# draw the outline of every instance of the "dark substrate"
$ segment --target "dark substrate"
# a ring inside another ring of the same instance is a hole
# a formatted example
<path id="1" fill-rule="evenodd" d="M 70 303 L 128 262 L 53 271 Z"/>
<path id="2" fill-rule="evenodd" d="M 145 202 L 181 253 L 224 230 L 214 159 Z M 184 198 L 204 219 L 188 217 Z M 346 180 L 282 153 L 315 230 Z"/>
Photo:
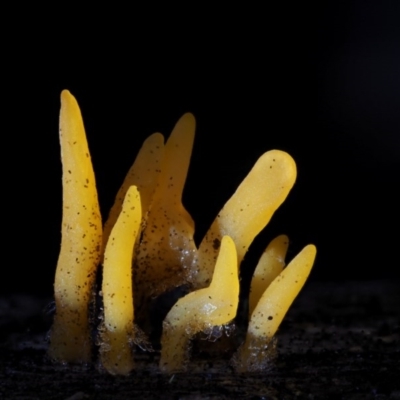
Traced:
<path id="1" fill-rule="evenodd" d="M 42 399 L 80 400 L 87 399 L 214 399 L 400 399 L 400 282 L 378 281 L 379 282 L 309 283 L 297 299 L 278 332 L 278 356 L 271 364 L 269 370 L 261 373 L 236 374 L 225 357 L 217 359 L 211 354 L 199 351 L 198 347 L 186 373 L 181 373 L 170 376 L 160 374 L 157 369 L 158 353 L 136 353 L 137 369 L 128 377 L 113 377 L 94 366 L 66 366 L 53 363 L 46 358 L 46 336 L 52 320 L 46 309 L 48 300 L 19 295 L 0 299 L 0 398 L 21 400 Z M 212 344 L 199 347 L 212 349 Z"/>

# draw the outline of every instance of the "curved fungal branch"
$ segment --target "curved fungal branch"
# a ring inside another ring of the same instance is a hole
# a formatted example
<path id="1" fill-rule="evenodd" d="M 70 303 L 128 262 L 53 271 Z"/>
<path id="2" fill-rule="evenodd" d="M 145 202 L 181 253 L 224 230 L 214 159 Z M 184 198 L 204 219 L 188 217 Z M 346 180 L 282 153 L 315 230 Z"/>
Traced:
<path id="1" fill-rule="evenodd" d="M 239 283 L 237 271 L 237 255 L 234 241 L 226 235 L 222 241 L 211 284 L 208 288 L 200 289 L 185 296 L 176 303 L 165 318 L 163 325 L 163 332 L 161 342 L 162 346 L 160 364 L 160 369 L 164 372 L 171 373 L 184 370 L 189 358 L 189 341 L 197 333 L 205 330 L 213 326 L 218 326 L 226 324 L 232 320 L 236 315 L 239 297 Z"/>
<path id="2" fill-rule="evenodd" d="M 131 186 L 127 192 L 118 218 L 114 225 L 105 249 L 103 269 L 103 278 L 102 289 L 104 312 L 104 318 L 101 337 L 100 351 L 102 363 L 106 370 L 112 374 L 128 374 L 132 369 L 134 365 L 131 347 L 134 329 L 134 313 L 132 279 L 132 263 L 136 238 L 140 231 L 141 217 L 141 204 L 139 192 L 135 186 Z"/>
<path id="3" fill-rule="evenodd" d="M 290 155 L 282 151 L 272 150 L 260 157 L 250 172 L 217 216 L 200 245 L 197 258 L 195 261 L 197 270 L 193 283 L 195 287 L 205 287 L 211 279 L 218 252 L 218 244 L 224 234 L 232 237 L 238 251 L 238 264 L 239 266 L 250 245 L 259 232 L 267 225 L 274 213 L 286 198 L 296 179 L 296 164 Z"/>

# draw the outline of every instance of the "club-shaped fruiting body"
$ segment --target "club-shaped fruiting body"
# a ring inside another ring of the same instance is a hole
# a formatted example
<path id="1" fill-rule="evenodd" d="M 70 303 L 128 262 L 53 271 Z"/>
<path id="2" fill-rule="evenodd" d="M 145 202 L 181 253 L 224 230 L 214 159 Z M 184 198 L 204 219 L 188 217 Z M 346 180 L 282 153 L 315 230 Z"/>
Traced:
<path id="1" fill-rule="evenodd" d="M 267 224 L 276 210 L 286 198 L 296 180 L 296 165 L 290 155 L 276 149 L 263 154 L 232 196 L 218 214 L 198 248 L 193 241 L 194 222 L 182 204 L 182 193 L 189 165 L 196 123 L 192 114 L 186 114 L 179 120 L 165 145 L 162 134 L 155 133 L 146 140 L 119 191 L 103 230 L 99 211 L 95 181 L 80 110 L 74 97 L 66 90 L 61 94 L 60 136 L 63 171 L 63 207 L 62 240 L 55 281 L 56 314 L 51 334 L 49 356 L 60 361 L 73 362 L 90 360 L 93 346 L 89 332 L 89 306 L 93 300 L 94 282 L 100 262 L 103 270 L 101 291 L 103 312 L 98 337 L 100 359 L 105 369 L 112 374 L 127 374 L 134 368 L 133 343 L 144 340 L 135 337 L 140 327 L 145 328 L 151 302 L 153 298 L 182 285 L 189 287 L 191 291 L 172 306 L 163 323 L 160 370 L 170 373 L 184 369 L 189 360 L 189 342 L 196 333 L 229 323 L 235 318 L 239 299 L 239 267 L 252 241 Z M 247 337 L 235 356 L 235 365 L 238 371 L 251 371 L 264 368 L 266 364 L 260 361 L 285 314 L 306 280 L 315 258 L 315 246 L 309 245 L 284 269 L 288 239 L 283 234 L 272 241 L 261 258 L 253 276 L 250 298 L 250 319 Z M 205 187 L 201 191 L 206 201 L 207 191 Z"/>

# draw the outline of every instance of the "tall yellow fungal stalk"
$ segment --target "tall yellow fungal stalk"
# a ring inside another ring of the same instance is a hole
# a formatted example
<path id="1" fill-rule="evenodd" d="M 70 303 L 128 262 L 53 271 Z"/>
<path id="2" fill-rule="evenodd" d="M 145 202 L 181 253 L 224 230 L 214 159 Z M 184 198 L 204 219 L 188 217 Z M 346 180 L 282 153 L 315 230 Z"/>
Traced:
<path id="1" fill-rule="evenodd" d="M 97 266 L 101 260 L 103 264 L 102 294 L 104 314 L 98 335 L 100 360 L 110 374 L 128 374 L 135 365 L 132 350 L 138 323 L 143 328 L 148 322 L 149 305 L 153 298 L 184 284 L 191 292 L 176 302 L 165 318 L 163 325 L 160 371 L 170 373 L 183 370 L 189 361 L 189 344 L 196 333 L 229 323 L 236 317 L 239 298 L 239 267 L 255 236 L 266 226 L 276 210 L 286 198 L 296 179 L 296 165 L 290 155 L 276 149 L 262 155 L 244 180 L 219 213 L 198 248 L 193 241 L 194 222 L 182 203 L 182 194 L 188 170 L 194 138 L 195 122 L 192 114 L 184 114 L 178 122 L 165 145 L 163 136 L 157 132 L 146 140 L 119 191 L 104 228 L 103 236 L 94 176 L 81 115 L 76 100 L 67 90 L 61 95 L 60 136 L 63 171 L 63 207 L 62 240 L 55 281 L 56 314 L 51 334 L 50 356 L 60 361 L 74 362 L 90 360 L 92 347 L 88 312 Z M 309 245 L 284 269 L 288 240 L 283 234 L 271 242 L 260 259 L 252 280 L 249 312 L 251 316 L 246 339 L 235 356 L 235 366 L 238 371 L 250 371 L 264 368 L 272 339 L 292 302 L 305 282 L 313 264 L 316 252 L 315 246 Z"/>
<path id="2" fill-rule="evenodd" d="M 54 288 L 55 293 L 56 313 L 51 333 L 50 356 L 61 361 L 89 361 L 91 357 L 91 341 L 89 333 L 89 321 L 88 310 L 92 295 L 92 290 L 101 253 L 102 239 L 102 226 L 94 174 L 82 119 L 79 107 L 74 97 L 67 91 L 63 91 L 61 95 L 60 130 L 61 155 L 63 167 L 63 204 L 62 237 L 61 248 L 57 265 Z"/>
<path id="3" fill-rule="evenodd" d="M 127 192 L 119 216 L 112 229 L 105 251 L 104 257 L 102 290 L 104 310 L 104 320 L 101 344 L 100 348 L 102 364 L 111 374 L 128 374 L 133 367 L 133 359 L 131 350 L 134 328 L 134 312 L 132 278 L 132 265 L 136 238 L 140 230 L 141 216 L 141 205 L 139 192 L 135 186 L 131 186 Z"/>

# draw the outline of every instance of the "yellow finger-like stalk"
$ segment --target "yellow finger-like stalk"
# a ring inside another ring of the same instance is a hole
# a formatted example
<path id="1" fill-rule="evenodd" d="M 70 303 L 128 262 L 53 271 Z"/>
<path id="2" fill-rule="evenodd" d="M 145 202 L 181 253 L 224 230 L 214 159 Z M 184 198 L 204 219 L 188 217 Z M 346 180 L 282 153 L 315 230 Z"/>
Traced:
<path id="1" fill-rule="evenodd" d="M 193 144 L 195 129 L 195 121 L 192 114 L 187 113 L 182 116 L 174 128 L 165 146 L 164 158 L 162 163 L 160 176 L 146 224 L 138 255 L 135 282 L 139 290 L 147 296 L 160 294 L 169 289 L 184 283 L 196 249 L 193 241 L 194 223 L 191 217 L 182 205 L 182 193 L 188 170 Z"/>
<path id="2" fill-rule="evenodd" d="M 280 235 L 269 244 L 261 257 L 255 269 L 251 283 L 249 302 L 249 315 L 251 316 L 256 306 L 262 295 L 270 284 L 282 271 L 285 265 L 285 258 L 288 247 L 288 237 L 285 235 Z"/>
<path id="3" fill-rule="evenodd" d="M 268 287 L 261 298 L 252 314 L 249 324 L 247 335 L 244 343 L 239 350 L 237 358 L 238 362 L 237 367 L 238 371 L 248 371 L 257 370 L 265 368 L 268 362 L 268 345 L 273 337 L 292 303 L 302 288 L 308 277 L 314 262 L 316 254 L 316 247 L 313 245 L 308 245 L 299 253 Z"/>
<path id="4" fill-rule="evenodd" d="M 133 368 L 133 360 L 130 343 L 133 339 L 133 331 L 134 311 L 132 289 L 132 263 L 135 241 L 140 229 L 141 217 L 141 205 L 139 192 L 135 186 L 131 186 L 127 192 L 123 203 L 121 212 L 112 230 L 106 247 L 104 256 L 102 289 L 104 310 L 104 323 L 100 350 L 102 363 L 106 370 L 112 374 L 128 374 Z"/>
<path id="5" fill-rule="evenodd" d="M 222 241 L 212 281 L 209 287 L 192 292 L 182 298 L 175 304 L 166 317 L 163 324 L 162 345 L 160 368 L 163 372 L 171 373 L 184 369 L 189 358 L 189 342 L 192 336 L 197 333 L 213 326 L 223 325 L 231 321 L 236 315 L 239 297 L 239 284 L 237 272 L 237 256 L 234 241 L 226 235 Z"/>
<path id="6" fill-rule="evenodd" d="M 267 225 L 274 213 L 286 198 L 296 179 L 296 165 L 290 154 L 277 150 L 272 150 L 261 156 L 245 179 L 217 216 L 199 247 L 198 258 L 195 262 L 197 271 L 194 282 L 194 287 L 203 287 L 207 285 L 212 276 L 221 238 L 225 235 L 232 237 L 237 248 L 239 265 L 256 235 Z"/>
<path id="7" fill-rule="evenodd" d="M 141 208 L 143 216 L 142 224 L 145 224 L 145 219 L 149 210 L 151 201 L 159 178 L 161 165 L 164 153 L 164 137 L 159 133 L 155 133 L 145 140 L 132 166 L 128 172 L 121 187 L 118 192 L 104 227 L 103 236 L 103 244 L 105 248 L 111 230 L 120 214 L 125 196 L 129 188 L 133 185 L 137 187 L 140 194 L 141 204 Z"/>
<path id="8" fill-rule="evenodd" d="M 102 227 L 94 175 L 83 123 L 79 107 L 74 97 L 67 91 L 63 91 L 61 95 L 60 130 L 61 155 L 63 168 L 63 207 L 61 248 L 58 261 L 54 285 L 56 308 L 56 313 L 52 329 L 49 355 L 55 359 L 68 362 L 89 361 L 91 354 L 91 341 L 89 335 L 89 322 L 88 309 L 97 266 L 99 262 L 102 242 Z"/>

